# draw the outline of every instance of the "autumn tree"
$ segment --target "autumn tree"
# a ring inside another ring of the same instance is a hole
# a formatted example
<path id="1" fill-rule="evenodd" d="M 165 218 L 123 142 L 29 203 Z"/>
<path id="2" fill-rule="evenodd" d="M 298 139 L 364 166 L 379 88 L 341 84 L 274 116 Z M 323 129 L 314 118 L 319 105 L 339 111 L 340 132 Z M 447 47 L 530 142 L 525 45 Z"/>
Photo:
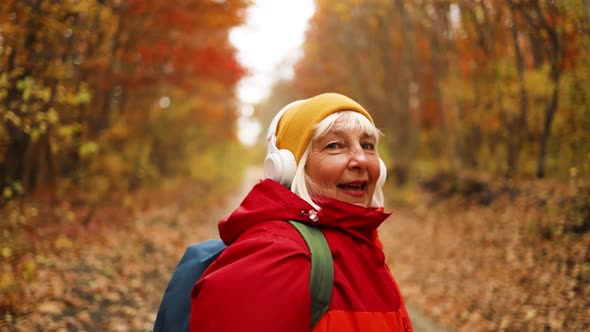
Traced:
<path id="1" fill-rule="evenodd" d="M 378 120 L 391 134 L 387 143 L 390 149 L 397 152 L 394 164 L 398 180 L 404 181 L 410 166 L 409 162 L 414 158 L 416 146 L 415 120 L 410 109 L 410 96 L 412 88 L 416 86 L 415 46 L 411 28 L 413 24 L 411 16 L 407 14 L 406 4 L 389 1 L 341 1 L 337 3 L 330 1 L 316 1 L 316 15 L 311 19 L 305 46 L 305 57 L 297 66 L 296 84 L 308 94 L 330 90 L 345 93 L 358 100 L 369 108 Z"/>
<path id="2" fill-rule="evenodd" d="M 386 132 L 387 154 L 391 155 L 399 180 L 413 167 L 415 160 L 435 161 L 438 169 L 469 169 L 507 175 L 564 176 L 589 172 L 587 134 L 582 133 L 589 128 L 587 112 L 588 90 L 584 88 L 588 71 L 588 35 L 587 2 L 528 0 L 492 0 L 470 1 L 434 0 L 390 0 L 342 1 L 316 0 L 316 14 L 310 20 L 304 47 L 304 56 L 296 67 L 295 86 L 304 96 L 329 91 L 343 92 L 358 100 L 370 110 Z"/>
<path id="3" fill-rule="evenodd" d="M 107 174 L 116 169 L 115 173 L 129 178 L 147 167 L 155 174 L 175 168 L 190 149 L 184 147 L 196 137 L 174 137 L 177 141 L 167 140 L 166 132 L 195 133 L 191 126 L 212 127 L 219 140 L 235 137 L 236 106 L 234 89 L 237 82 L 246 72 L 235 59 L 235 51 L 228 39 L 229 30 L 243 22 L 245 10 L 251 2 L 245 0 L 211 1 L 190 0 L 173 3 L 164 1 L 110 0 L 52 1 L 39 0 L 9 1 L 0 6 L 0 167 L 0 186 L 4 200 L 43 187 L 54 193 L 57 179 L 68 179 L 76 183 L 92 174 Z M 161 121 L 166 116 L 169 122 Z M 116 180 L 112 183 L 127 183 Z"/>

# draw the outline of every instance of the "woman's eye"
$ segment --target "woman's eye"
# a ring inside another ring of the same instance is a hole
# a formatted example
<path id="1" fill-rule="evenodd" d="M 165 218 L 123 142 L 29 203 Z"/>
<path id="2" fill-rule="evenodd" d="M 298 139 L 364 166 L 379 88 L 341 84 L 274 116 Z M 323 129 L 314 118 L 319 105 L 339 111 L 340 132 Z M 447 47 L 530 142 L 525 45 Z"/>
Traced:
<path id="1" fill-rule="evenodd" d="M 335 149 L 339 148 L 339 144 L 334 142 L 332 143 L 330 143 L 325 146 L 326 149 Z"/>
<path id="2" fill-rule="evenodd" d="M 361 145 L 364 150 L 374 150 L 375 148 L 375 144 L 368 142 L 364 142 L 366 143 L 362 143 Z"/>

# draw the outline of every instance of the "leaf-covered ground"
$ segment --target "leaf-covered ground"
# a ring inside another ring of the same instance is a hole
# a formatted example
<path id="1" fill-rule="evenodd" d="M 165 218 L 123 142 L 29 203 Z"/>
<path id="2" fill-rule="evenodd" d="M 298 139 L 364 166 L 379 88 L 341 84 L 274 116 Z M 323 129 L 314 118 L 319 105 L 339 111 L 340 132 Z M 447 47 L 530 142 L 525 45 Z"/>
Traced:
<path id="1" fill-rule="evenodd" d="M 389 262 L 406 300 L 416 306 L 445 326 L 462 331 L 590 331 L 590 189 L 570 184 L 543 182 L 504 183 L 477 180 L 462 181 L 443 177 L 423 186 L 430 190 L 417 193 L 409 193 L 402 204 L 395 205 L 394 213 L 382 228 L 380 233 L 387 251 Z"/>
<path id="2" fill-rule="evenodd" d="M 237 205 L 244 192 L 239 191 L 225 197 L 225 191 L 193 183 L 162 190 L 150 190 L 133 198 L 133 208 L 125 207 L 124 199 L 114 199 L 109 203 L 97 208 L 86 225 L 73 227 L 67 232 L 58 235 L 42 227 L 22 235 L 30 239 L 39 238 L 38 245 L 27 245 L 30 254 L 25 254 L 13 249 L 3 257 L 1 275 L 5 278 L 0 299 L 0 331 L 144 331 L 152 328 L 161 296 L 175 266 L 187 245 L 208 238 L 216 237 L 216 223 L 230 207 Z M 78 223 L 85 213 L 70 208 L 72 223 Z M 23 279 L 18 282 L 17 278 L 28 272 L 34 275 Z M 71 223 L 63 221 L 62 228 Z M 12 270 L 8 264 L 12 258 Z M 1 247 L 8 248 L 6 242 Z"/>
<path id="3" fill-rule="evenodd" d="M 559 186 L 521 187 L 517 193 L 494 187 L 459 194 L 440 188 L 426 192 L 400 192 L 404 199 L 392 202 L 394 213 L 379 230 L 390 266 L 407 302 L 443 325 L 458 331 L 582 331 L 590 329 L 590 266 L 590 235 L 584 225 L 586 201 Z M 2 259 L 0 267 L 0 331 L 144 331 L 152 327 L 161 296 L 175 265 L 188 244 L 216 236 L 216 222 L 237 205 L 245 193 L 259 177 L 258 170 L 253 170 L 241 188 L 226 197 L 224 190 L 191 183 L 167 189 L 137 193 L 134 198 L 115 197 L 92 213 L 71 207 L 52 213 L 64 218 L 59 231 L 38 223 L 33 227 L 24 220 L 11 220 L 27 230 L 15 239 L 2 238 Z M 20 243 L 24 249 L 6 245 Z M 22 245 L 24 239 L 34 240 L 27 245 Z M 41 216 L 47 211 L 40 211 L 31 214 Z"/>

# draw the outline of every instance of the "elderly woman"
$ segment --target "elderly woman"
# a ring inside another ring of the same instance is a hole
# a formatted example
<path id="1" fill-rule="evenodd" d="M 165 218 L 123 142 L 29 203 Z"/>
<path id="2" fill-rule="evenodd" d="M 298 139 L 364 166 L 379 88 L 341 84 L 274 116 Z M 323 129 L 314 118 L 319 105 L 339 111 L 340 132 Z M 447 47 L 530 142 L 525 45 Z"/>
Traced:
<path id="1" fill-rule="evenodd" d="M 383 250 L 376 233 L 377 227 L 390 215 L 383 212 L 383 195 L 381 186 L 385 180 L 385 167 L 378 154 L 377 147 L 380 131 L 376 128 L 370 115 L 363 107 L 348 97 L 334 93 L 327 93 L 289 104 L 278 113 L 269 128 L 269 151 L 265 161 L 265 179 L 256 185 L 233 213 L 219 224 L 220 237 L 229 246 L 208 269 L 193 289 L 191 306 L 190 331 L 310 331 L 310 251 L 296 229 L 286 221 L 293 220 L 311 224 L 321 229 L 333 258 L 333 285 L 331 299 L 327 310 L 312 331 L 412 331 L 411 326 L 399 289 L 386 265 Z"/>

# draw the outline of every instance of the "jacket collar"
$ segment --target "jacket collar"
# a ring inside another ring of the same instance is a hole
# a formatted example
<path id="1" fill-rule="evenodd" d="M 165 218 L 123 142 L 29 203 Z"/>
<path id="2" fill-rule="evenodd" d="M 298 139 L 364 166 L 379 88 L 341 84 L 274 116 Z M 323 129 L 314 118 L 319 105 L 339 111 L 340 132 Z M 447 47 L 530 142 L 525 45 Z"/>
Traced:
<path id="1" fill-rule="evenodd" d="M 267 179 L 256 184 L 238 207 L 226 218 L 219 223 L 220 236 L 226 244 L 232 243 L 244 232 L 249 228 L 263 222 L 270 221 L 282 221 L 293 220 L 315 224 L 321 227 L 336 228 L 355 236 L 360 236 L 369 239 L 373 236 L 376 229 L 390 214 L 384 213 L 383 209 L 367 208 L 325 197 L 319 197 L 314 200 L 321 208 L 318 212 L 308 203 L 275 181 Z"/>

